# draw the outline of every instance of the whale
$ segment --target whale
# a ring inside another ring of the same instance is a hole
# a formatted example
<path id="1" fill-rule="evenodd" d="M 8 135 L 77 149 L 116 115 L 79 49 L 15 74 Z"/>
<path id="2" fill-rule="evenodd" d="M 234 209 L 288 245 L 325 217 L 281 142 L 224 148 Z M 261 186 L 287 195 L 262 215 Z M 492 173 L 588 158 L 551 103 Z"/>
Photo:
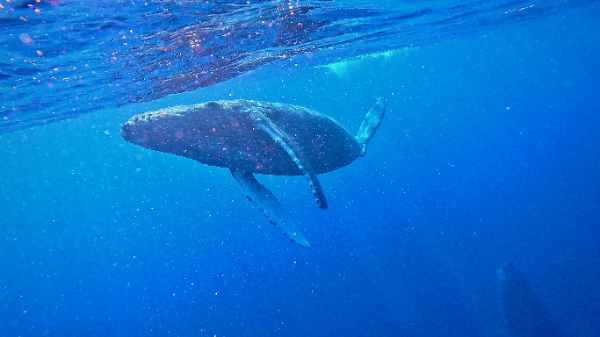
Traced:
<path id="1" fill-rule="evenodd" d="M 255 174 L 283 176 L 306 176 L 317 205 L 325 211 L 328 207 L 328 202 L 317 175 L 327 173 L 348 165 L 366 154 L 368 144 L 380 126 L 386 111 L 386 99 L 378 98 L 373 106 L 367 113 L 355 136 L 332 118 L 302 106 L 247 100 L 225 100 L 170 107 L 133 116 L 121 126 L 121 135 L 124 140 L 147 149 L 188 158 L 206 165 L 228 169 L 233 177 L 245 192 L 248 200 L 257 206 L 272 223 L 282 229 L 283 233 L 300 245 L 306 247 L 310 245 L 294 221 L 283 208 L 274 194 L 256 179 Z"/>
<path id="2" fill-rule="evenodd" d="M 501 304 L 509 336 L 518 337 L 559 337 L 564 336 L 554 323 L 548 318 L 545 310 L 537 295 L 531 287 L 526 277 L 516 267 L 508 262 L 496 271 L 498 278 Z"/>

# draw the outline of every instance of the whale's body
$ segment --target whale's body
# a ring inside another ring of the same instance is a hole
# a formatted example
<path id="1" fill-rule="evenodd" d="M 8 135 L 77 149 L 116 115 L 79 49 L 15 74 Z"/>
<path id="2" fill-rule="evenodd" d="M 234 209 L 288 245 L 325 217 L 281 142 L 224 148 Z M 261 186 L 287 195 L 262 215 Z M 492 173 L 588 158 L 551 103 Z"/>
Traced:
<path id="1" fill-rule="evenodd" d="M 346 129 L 329 117 L 300 106 L 243 100 L 211 102 L 193 105 L 173 107 L 136 116 L 122 127 L 122 134 L 125 139 L 135 144 L 154 150 L 186 157 L 207 165 L 226 168 L 234 168 L 257 174 L 293 176 L 303 174 L 288 153 L 271 138 L 269 134 L 255 126 L 251 114 L 253 109 L 258 110 L 268 118 L 270 122 L 292 138 L 303 151 L 313 170 L 317 174 L 326 173 L 349 164 L 361 155 L 362 147 Z"/>
<path id="2" fill-rule="evenodd" d="M 379 99 L 376 105 L 370 110 L 362 124 L 356 137 L 352 136 L 345 128 L 331 118 L 306 108 L 294 105 L 243 100 L 220 101 L 184 106 L 172 107 L 135 116 L 122 126 L 121 135 L 126 140 L 143 147 L 192 159 L 207 165 L 231 169 L 231 173 L 248 195 L 249 200 L 258 205 L 270 219 L 295 241 L 303 245 L 309 245 L 301 234 L 287 217 L 285 212 L 273 194 L 255 179 L 253 174 L 279 175 L 289 176 L 304 175 L 309 179 L 317 203 L 323 209 L 327 209 L 327 202 L 316 175 L 329 172 L 345 166 L 364 155 L 367 143 L 375 133 L 385 113 L 384 99 Z"/>

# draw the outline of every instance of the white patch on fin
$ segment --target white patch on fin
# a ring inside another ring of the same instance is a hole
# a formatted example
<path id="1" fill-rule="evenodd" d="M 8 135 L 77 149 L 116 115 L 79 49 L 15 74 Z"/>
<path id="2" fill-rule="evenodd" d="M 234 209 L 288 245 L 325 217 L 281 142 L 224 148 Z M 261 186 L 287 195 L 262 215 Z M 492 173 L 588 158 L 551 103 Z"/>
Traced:
<path id="1" fill-rule="evenodd" d="M 303 235 L 272 193 L 256 179 L 252 173 L 237 170 L 232 168 L 230 171 L 232 175 L 246 193 L 248 200 L 255 204 L 269 219 L 275 225 L 282 229 L 283 233 L 295 242 L 305 247 L 310 247 L 310 245 Z"/>

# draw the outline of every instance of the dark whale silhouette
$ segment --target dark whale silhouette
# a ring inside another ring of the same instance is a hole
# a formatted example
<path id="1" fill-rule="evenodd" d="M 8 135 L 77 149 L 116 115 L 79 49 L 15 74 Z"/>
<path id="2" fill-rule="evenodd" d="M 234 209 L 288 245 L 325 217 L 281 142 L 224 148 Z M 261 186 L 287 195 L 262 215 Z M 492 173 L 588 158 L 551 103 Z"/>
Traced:
<path id="1" fill-rule="evenodd" d="M 137 145 L 160 152 L 168 153 L 192 159 L 207 165 L 228 168 L 232 175 L 247 194 L 248 199 L 260 208 L 273 224 L 277 225 L 294 241 L 305 247 L 309 244 L 282 207 L 274 195 L 255 178 L 254 174 L 294 176 L 305 175 L 310 182 L 315 199 L 321 209 L 327 209 L 327 202 L 317 176 L 351 164 L 356 158 L 364 156 L 367 144 L 376 132 L 385 114 L 386 106 L 383 98 L 379 98 L 367 114 L 355 137 L 333 119 L 303 107 L 292 105 L 245 100 L 217 101 L 193 105 L 172 107 L 134 116 L 122 126 L 121 134 L 124 139 Z"/>
<path id="2" fill-rule="evenodd" d="M 510 336 L 517 337 L 558 337 L 563 335 L 554 324 L 548 319 L 545 311 L 536 294 L 535 294 L 525 276 L 516 268 L 510 264 L 506 264 L 497 270 L 497 274 L 499 279 L 501 304 Z"/>

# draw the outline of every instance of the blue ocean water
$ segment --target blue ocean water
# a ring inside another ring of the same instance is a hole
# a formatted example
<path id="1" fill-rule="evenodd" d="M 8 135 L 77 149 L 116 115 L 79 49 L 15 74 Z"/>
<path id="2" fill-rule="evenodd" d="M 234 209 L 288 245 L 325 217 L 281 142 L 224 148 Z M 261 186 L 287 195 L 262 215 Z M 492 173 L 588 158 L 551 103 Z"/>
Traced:
<path id="1" fill-rule="evenodd" d="M 0 6 L 0 42 L 3 58 L 0 62 L 0 133 L 61 120 L 101 109 L 154 100 L 174 94 L 214 85 L 268 65 L 285 63 L 313 67 L 368 54 L 406 48 L 427 46 L 456 37 L 483 36 L 500 27 L 529 22 L 564 13 L 597 1 L 583 0 L 560 1 L 542 0 L 532 3 L 526 0 L 505 1 L 432 1 L 422 2 L 387 0 L 341 0 L 213 1 L 165 0 L 133 1 L 111 0 L 96 1 L 82 0 L 10 0 Z"/>
<path id="2" fill-rule="evenodd" d="M 321 61 L 302 52 L 290 61 L 272 63 L 201 89 L 115 109 L 117 97 L 84 87 L 84 95 L 106 98 L 93 113 L 61 116 L 62 121 L 29 128 L 31 119 L 54 120 L 28 110 L 35 105 L 65 104 L 85 111 L 66 86 L 60 104 L 31 96 L 37 89 L 29 85 L 7 94 L 6 83 L 15 77 L 2 76 L 2 106 L 26 106 L 27 110 L 5 114 L 12 122 L 0 138 L 0 336 L 266 336 L 507 336 L 505 319 L 501 311 L 496 270 L 509 261 L 526 276 L 552 321 L 567 336 L 600 336 L 600 178 L 596 172 L 600 162 L 600 83 L 599 9 L 597 2 L 560 2 L 559 10 L 485 29 L 450 30 L 437 40 L 430 34 L 415 46 L 363 57 L 341 50 Z M 135 114 L 173 105 L 242 98 L 302 105 L 328 115 L 354 132 L 378 95 L 387 98 L 387 114 L 365 157 L 342 169 L 319 176 L 330 204 L 327 211 L 318 210 L 304 177 L 258 177 L 297 220 L 312 247 L 307 249 L 290 241 L 249 202 L 227 170 L 209 167 L 180 157 L 150 151 L 126 142 L 119 135 L 121 125 Z"/>

